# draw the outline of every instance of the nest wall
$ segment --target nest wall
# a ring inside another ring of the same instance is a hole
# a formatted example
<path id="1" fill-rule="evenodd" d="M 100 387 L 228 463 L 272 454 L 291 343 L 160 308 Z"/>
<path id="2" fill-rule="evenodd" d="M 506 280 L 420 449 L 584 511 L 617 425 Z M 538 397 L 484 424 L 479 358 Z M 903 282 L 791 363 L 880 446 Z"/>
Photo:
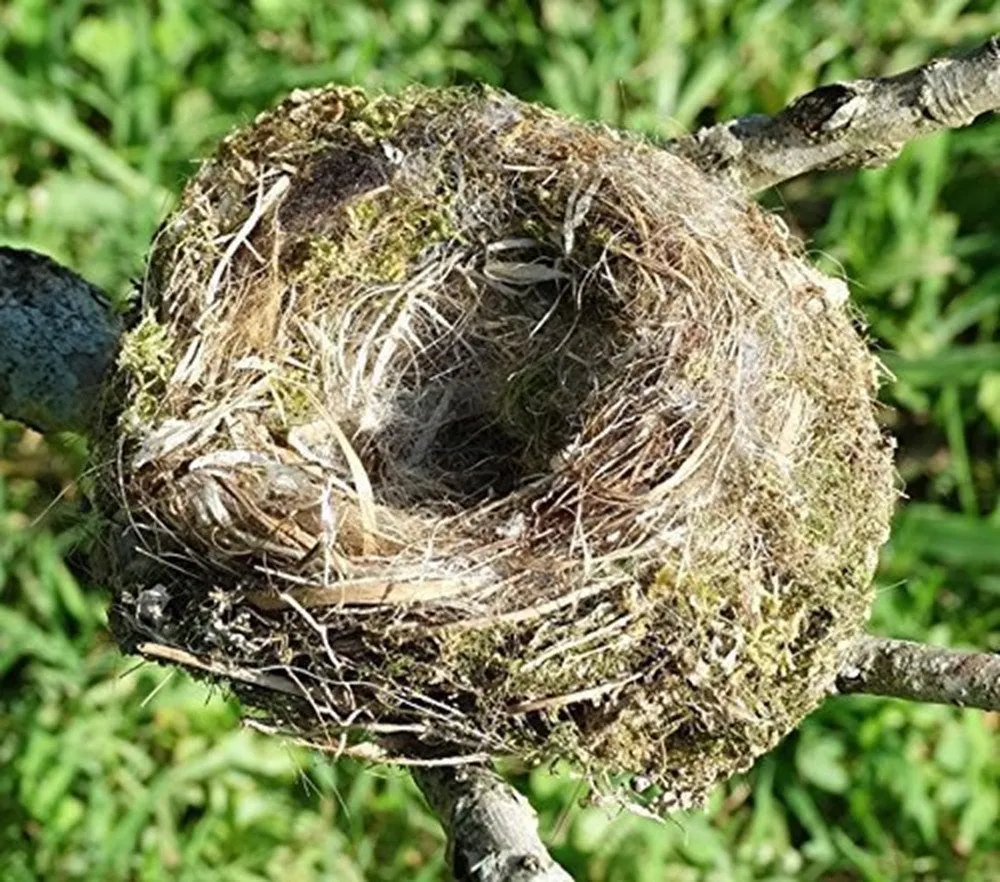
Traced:
<path id="1" fill-rule="evenodd" d="M 657 146 L 486 90 L 410 90 L 395 97 L 332 88 L 298 93 L 229 138 L 195 176 L 156 239 L 142 291 L 142 320 L 126 339 L 109 399 L 103 496 L 116 554 L 114 628 L 125 648 L 148 647 L 232 686 L 255 710 L 257 724 L 324 748 L 417 762 L 513 755 L 532 760 L 568 757 L 603 785 L 632 780 L 663 808 L 690 804 L 778 741 L 828 693 L 844 649 L 867 620 L 873 570 L 895 495 L 889 449 L 873 415 L 879 368 L 847 311 L 845 286 L 812 268 L 781 223 Z"/>

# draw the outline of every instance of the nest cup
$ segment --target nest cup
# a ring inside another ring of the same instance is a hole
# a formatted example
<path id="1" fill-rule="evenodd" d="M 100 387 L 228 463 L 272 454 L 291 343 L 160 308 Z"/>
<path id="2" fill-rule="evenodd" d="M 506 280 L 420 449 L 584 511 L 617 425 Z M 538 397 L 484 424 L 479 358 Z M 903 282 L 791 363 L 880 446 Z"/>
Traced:
<path id="1" fill-rule="evenodd" d="M 895 495 L 889 449 L 873 418 L 878 366 L 846 312 L 846 288 L 810 267 L 779 222 L 657 146 L 489 91 L 413 89 L 394 97 L 330 88 L 297 94 L 228 139 L 195 176 L 155 241 L 142 293 L 142 319 L 126 338 L 109 398 L 103 499 L 116 548 L 114 627 L 122 646 L 178 662 L 229 685 L 251 706 L 254 724 L 326 749 L 397 761 L 450 763 L 508 754 L 533 761 L 567 757 L 605 789 L 628 783 L 661 808 L 687 806 L 777 742 L 829 692 L 842 652 L 867 620 L 872 573 Z"/>

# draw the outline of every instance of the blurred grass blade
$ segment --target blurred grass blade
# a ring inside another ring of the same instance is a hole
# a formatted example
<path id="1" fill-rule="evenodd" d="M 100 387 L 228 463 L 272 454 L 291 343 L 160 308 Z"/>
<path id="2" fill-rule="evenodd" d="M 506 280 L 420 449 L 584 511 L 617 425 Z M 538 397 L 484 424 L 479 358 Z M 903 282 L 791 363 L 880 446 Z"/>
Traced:
<path id="1" fill-rule="evenodd" d="M 910 504 L 897 516 L 892 547 L 914 551 L 922 557 L 955 566 L 1000 568 L 1000 526 L 983 520 L 951 512 L 933 505 Z"/>
<path id="2" fill-rule="evenodd" d="M 922 387 L 936 387 L 948 384 L 971 384 L 977 382 L 985 373 L 1000 370 L 1000 343 L 983 343 L 956 347 L 932 355 L 908 357 L 893 353 L 883 355 L 883 360 L 899 381 Z"/>
<path id="3" fill-rule="evenodd" d="M 0 63 L 0 125 L 25 127 L 55 142 L 68 151 L 78 155 L 91 165 L 93 169 L 117 185 L 131 197 L 153 200 L 159 203 L 166 201 L 167 193 L 156 186 L 122 159 L 78 119 L 72 116 L 67 108 L 37 97 L 29 100 L 16 93 L 10 85 L 16 79 L 10 69 Z"/>

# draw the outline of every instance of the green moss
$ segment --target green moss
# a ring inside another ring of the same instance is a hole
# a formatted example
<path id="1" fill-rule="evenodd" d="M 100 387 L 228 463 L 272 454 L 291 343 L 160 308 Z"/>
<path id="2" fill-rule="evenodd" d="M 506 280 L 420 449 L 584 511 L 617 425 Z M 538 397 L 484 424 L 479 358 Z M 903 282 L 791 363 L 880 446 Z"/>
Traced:
<path id="1" fill-rule="evenodd" d="M 518 639 L 517 630 L 502 626 L 492 628 L 464 630 L 446 634 L 440 641 L 440 663 L 455 672 L 457 679 L 472 683 L 487 681 L 491 684 L 489 689 L 483 690 L 483 697 L 500 707 L 510 699 L 509 677 L 512 660 L 511 648 Z"/>
<path id="2" fill-rule="evenodd" d="M 121 415 L 121 425 L 128 432 L 137 431 L 152 420 L 160 404 L 169 379 L 176 367 L 176 362 L 169 330 L 148 313 L 135 328 L 124 335 L 118 357 L 118 370 L 126 378 L 128 388 L 127 405 Z"/>
<path id="3" fill-rule="evenodd" d="M 344 212 L 345 228 L 335 237 L 318 238 L 309 242 L 309 256 L 300 271 L 299 279 L 303 284 L 321 286 L 339 278 L 359 282 L 395 282 L 403 279 L 414 261 L 431 245 L 447 240 L 455 235 L 449 208 L 449 198 L 446 193 L 427 196 L 403 190 L 365 194 L 347 206 Z"/>
<path id="4" fill-rule="evenodd" d="M 273 432 L 282 433 L 291 427 L 311 422 L 316 416 L 316 394 L 312 391 L 313 381 L 311 375 L 306 369 L 299 367 L 292 367 L 285 365 L 281 372 L 270 377 L 270 386 L 274 407 L 267 412 L 269 427 Z"/>

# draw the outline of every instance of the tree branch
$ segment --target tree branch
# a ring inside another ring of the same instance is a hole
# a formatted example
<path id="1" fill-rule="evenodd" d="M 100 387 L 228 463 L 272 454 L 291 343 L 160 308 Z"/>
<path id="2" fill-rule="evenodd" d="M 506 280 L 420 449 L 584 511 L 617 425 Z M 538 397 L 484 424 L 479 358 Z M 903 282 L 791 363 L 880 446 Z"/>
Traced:
<path id="1" fill-rule="evenodd" d="M 942 129 L 966 126 L 982 113 L 1000 108 L 1000 37 L 996 35 L 976 50 L 959 58 L 935 60 L 892 77 L 864 79 L 822 86 L 804 95 L 774 117 L 754 115 L 715 125 L 676 141 L 667 148 L 691 160 L 705 172 L 728 180 L 744 192 L 756 192 L 810 171 L 857 167 L 879 167 L 892 160 L 908 140 Z"/>
<path id="2" fill-rule="evenodd" d="M 840 693 L 862 693 L 901 698 L 920 702 L 937 703 L 1000 711 L 1000 654 L 956 650 L 907 641 L 863 636 L 853 644 L 837 678 L 836 687 Z"/>
<path id="3" fill-rule="evenodd" d="M 86 429 L 96 410 L 100 387 L 116 353 L 122 324 L 111 312 L 110 302 L 102 292 L 71 271 L 44 256 L 31 251 L 0 247 L 0 415 L 45 431 Z"/>
<path id="4" fill-rule="evenodd" d="M 436 767 L 414 769 L 414 778 L 447 832 L 449 843 L 449 857 L 456 882 L 572 882 L 572 877 L 553 860 L 538 835 L 536 815 L 527 800 L 496 774 L 484 766 Z"/>

